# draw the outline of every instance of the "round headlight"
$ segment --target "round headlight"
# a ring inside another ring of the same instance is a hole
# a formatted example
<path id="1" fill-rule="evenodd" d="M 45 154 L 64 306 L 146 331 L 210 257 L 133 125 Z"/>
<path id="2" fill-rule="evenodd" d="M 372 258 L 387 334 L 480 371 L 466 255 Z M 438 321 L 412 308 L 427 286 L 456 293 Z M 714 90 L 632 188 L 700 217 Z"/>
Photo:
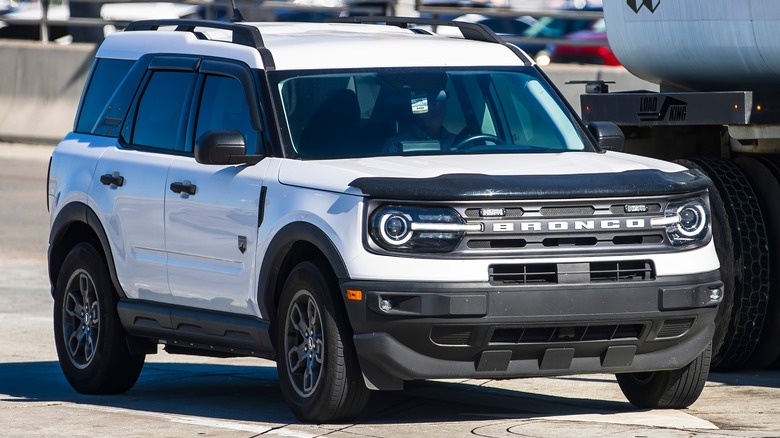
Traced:
<path id="1" fill-rule="evenodd" d="M 461 241 L 465 233 L 473 229 L 481 228 L 481 224 L 466 224 L 456 210 L 446 207 L 392 205 L 380 206 L 371 213 L 367 222 L 369 236 L 379 249 L 393 252 L 444 253 L 453 251 Z"/>
<path id="2" fill-rule="evenodd" d="M 382 236 L 387 243 L 394 245 L 402 245 L 410 240 L 412 236 L 409 220 L 408 218 L 399 213 L 391 212 L 383 215 L 380 220 L 379 229 Z"/>
<path id="3" fill-rule="evenodd" d="M 687 237 L 691 237 L 696 236 L 702 232 L 706 224 L 705 217 L 705 212 L 703 206 L 698 203 L 691 203 L 683 206 L 679 209 L 678 214 L 680 218 L 680 221 L 677 226 L 678 231 L 683 235 Z"/>
<path id="4" fill-rule="evenodd" d="M 709 210 L 706 198 L 697 197 L 678 201 L 671 202 L 666 206 L 664 217 L 656 223 L 666 226 L 666 233 L 671 244 L 675 246 L 694 244 L 698 242 L 706 242 L 710 237 L 709 228 L 710 219 L 709 216 Z"/>

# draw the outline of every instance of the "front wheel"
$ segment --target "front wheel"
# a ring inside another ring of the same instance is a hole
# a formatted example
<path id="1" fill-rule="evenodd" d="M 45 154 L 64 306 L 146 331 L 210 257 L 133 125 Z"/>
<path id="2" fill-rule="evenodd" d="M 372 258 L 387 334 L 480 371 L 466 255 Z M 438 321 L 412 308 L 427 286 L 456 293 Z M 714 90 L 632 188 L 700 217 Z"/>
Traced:
<path id="1" fill-rule="evenodd" d="M 337 288 L 318 266 L 310 262 L 302 262 L 294 268 L 286 280 L 281 294 L 277 320 L 277 340 L 278 362 L 277 366 L 282 394 L 293 413 L 301 420 L 312 422 L 326 422 L 342 420 L 355 416 L 362 410 L 368 399 L 369 391 L 365 386 L 351 339 L 345 313 L 337 301 Z"/>
<path id="2" fill-rule="evenodd" d="M 617 374 L 616 378 L 622 391 L 631 404 L 639 408 L 657 409 L 680 409 L 688 407 L 696 401 L 700 395 L 708 377 L 711 359 L 712 347 L 710 343 L 705 350 L 696 359 L 686 366 L 678 370 Z"/>
<path id="3" fill-rule="evenodd" d="M 90 244 L 82 243 L 75 246 L 67 255 L 61 267 L 54 292 L 54 321 L 55 343 L 60 365 L 67 380 L 76 391 L 87 394 L 113 394 L 125 392 L 133 386 L 139 377 L 145 359 L 145 355 L 131 355 L 127 343 L 127 334 L 121 325 L 117 311 L 117 295 L 112 286 L 103 258 Z"/>

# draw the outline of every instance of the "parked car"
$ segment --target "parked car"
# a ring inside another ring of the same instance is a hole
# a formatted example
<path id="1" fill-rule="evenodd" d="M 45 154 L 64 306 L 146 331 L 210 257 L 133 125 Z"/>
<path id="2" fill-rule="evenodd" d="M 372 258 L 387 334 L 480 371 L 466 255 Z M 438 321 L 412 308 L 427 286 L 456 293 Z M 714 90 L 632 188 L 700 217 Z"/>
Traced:
<path id="1" fill-rule="evenodd" d="M 590 28 L 567 35 L 566 39 L 574 42 L 591 43 L 599 43 L 595 45 L 569 44 L 559 44 L 551 47 L 549 51 L 549 62 L 560 63 L 599 64 L 600 65 L 619 66 L 620 62 L 612 51 L 608 44 L 606 32 L 605 20 L 602 18 L 593 23 Z"/>
<path id="2" fill-rule="evenodd" d="M 543 64 L 549 63 L 549 52 L 553 47 L 548 40 L 563 38 L 592 28 L 603 19 L 589 17 L 577 18 L 562 17 L 553 15 L 527 16 L 492 16 L 487 14 L 469 14 L 453 17 L 454 21 L 462 21 L 482 24 L 488 27 L 504 39 L 519 47 L 530 56 Z M 600 11 L 601 7 L 587 6 L 579 8 L 572 6 L 566 6 L 558 9 L 562 11 Z M 444 34 L 451 29 L 445 28 L 437 33 Z M 513 40 L 513 36 L 524 39 L 521 41 Z"/>
<path id="3" fill-rule="evenodd" d="M 598 20 L 590 17 L 576 18 L 568 18 L 552 16 L 541 16 L 537 18 L 537 22 L 522 34 L 520 36 L 532 39 L 556 39 L 563 38 L 569 35 L 589 28 Z M 536 60 L 541 56 L 547 55 L 552 47 L 548 42 L 541 41 L 537 43 L 529 42 L 515 44 Z M 600 7 L 589 7 L 578 8 L 570 7 L 560 9 L 566 11 L 601 11 Z"/>

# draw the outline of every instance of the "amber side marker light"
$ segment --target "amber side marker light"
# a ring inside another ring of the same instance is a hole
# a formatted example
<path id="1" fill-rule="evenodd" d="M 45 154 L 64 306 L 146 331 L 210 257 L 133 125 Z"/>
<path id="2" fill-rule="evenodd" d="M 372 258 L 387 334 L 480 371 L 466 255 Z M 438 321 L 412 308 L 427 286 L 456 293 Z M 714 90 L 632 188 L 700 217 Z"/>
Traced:
<path id="1" fill-rule="evenodd" d="M 348 300 L 355 301 L 361 301 L 363 297 L 362 291 L 360 290 L 348 290 L 350 289 L 346 290 L 346 296 Z"/>

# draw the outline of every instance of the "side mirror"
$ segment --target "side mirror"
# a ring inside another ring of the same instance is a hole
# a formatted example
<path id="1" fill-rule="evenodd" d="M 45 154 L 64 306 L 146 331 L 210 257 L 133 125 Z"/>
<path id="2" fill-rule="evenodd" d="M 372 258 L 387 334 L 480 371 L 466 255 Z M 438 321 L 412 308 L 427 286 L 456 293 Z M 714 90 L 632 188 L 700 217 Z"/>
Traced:
<path id="1" fill-rule="evenodd" d="M 623 152 L 625 141 L 625 137 L 621 129 L 614 123 L 602 121 L 600 122 L 591 122 L 587 127 L 588 129 L 595 138 L 602 149 L 617 152 Z"/>
<path id="2" fill-rule="evenodd" d="M 261 160 L 263 156 L 257 155 L 246 155 L 246 143 L 243 135 L 240 131 L 234 130 L 214 130 L 208 131 L 196 140 L 194 151 L 194 155 L 197 162 L 203 164 L 227 165 L 234 164 L 255 164 Z"/>

